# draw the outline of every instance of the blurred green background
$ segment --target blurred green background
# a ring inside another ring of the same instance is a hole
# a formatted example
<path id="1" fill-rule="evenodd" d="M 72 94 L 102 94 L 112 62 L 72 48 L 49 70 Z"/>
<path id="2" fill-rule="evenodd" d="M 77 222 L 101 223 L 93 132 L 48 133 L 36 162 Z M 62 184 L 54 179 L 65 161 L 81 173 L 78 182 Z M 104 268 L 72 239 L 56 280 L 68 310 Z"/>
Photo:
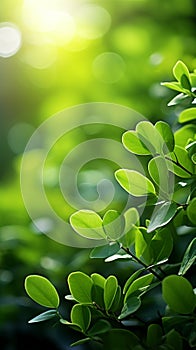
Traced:
<path id="1" fill-rule="evenodd" d="M 174 123 L 179 110 L 173 107 L 169 109 L 166 105 L 173 93 L 160 86 L 161 81 L 173 80 L 171 70 L 178 59 L 182 59 L 192 71 L 196 66 L 196 4 L 194 0 L 94 0 L 1 0 L 0 5 L 0 166 L 0 335 L 1 349 L 7 350 L 32 348 L 63 349 L 77 336 L 61 326 L 51 327 L 50 323 L 37 326 L 28 325 L 27 321 L 43 310 L 26 297 L 23 287 L 24 278 L 30 273 L 38 273 L 50 278 L 60 292 L 63 300 L 67 290 L 66 277 L 72 271 L 79 269 L 87 273 L 98 272 L 108 275 L 121 270 L 120 277 L 123 282 L 129 274 L 129 266 L 125 263 L 108 263 L 106 267 L 103 262 L 89 260 L 89 250 L 72 248 L 58 244 L 36 230 L 29 218 L 23 203 L 20 188 L 20 160 L 26 144 L 33 131 L 45 120 L 55 113 L 68 107 L 90 102 L 110 102 L 127 106 L 139 112 L 152 121 L 162 119 Z M 54 186 L 49 193 L 57 211 L 61 212 L 61 202 L 58 195 L 58 189 Z M 88 138 L 84 131 L 70 135 L 70 147 Z M 62 300 L 62 313 L 68 318 L 69 305 Z M 108 165 L 103 162 L 96 167 L 107 169 Z M 119 208 L 123 199 L 123 193 L 116 204 Z M 105 129 L 105 137 L 110 137 L 111 130 Z M 61 148 L 57 147 L 57 156 L 61 153 Z M 89 166 L 86 172 L 94 170 Z M 69 207 L 68 214 L 74 209 Z M 114 136 L 117 140 L 119 135 Z"/>

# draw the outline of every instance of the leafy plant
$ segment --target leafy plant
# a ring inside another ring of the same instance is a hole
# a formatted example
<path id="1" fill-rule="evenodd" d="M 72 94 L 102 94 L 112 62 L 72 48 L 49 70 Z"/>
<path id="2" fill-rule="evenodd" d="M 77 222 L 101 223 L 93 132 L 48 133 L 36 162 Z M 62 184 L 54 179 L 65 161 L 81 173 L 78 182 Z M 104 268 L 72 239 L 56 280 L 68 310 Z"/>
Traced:
<path id="1" fill-rule="evenodd" d="M 72 344 L 72 346 L 86 343 L 93 340 L 101 344 L 103 349 L 120 349 L 123 343 L 123 349 L 173 349 L 194 348 L 196 344 L 196 335 L 195 331 L 196 321 L 195 309 L 196 301 L 194 281 L 191 272 L 194 266 L 196 255 L 195 221 L 196 205 L 195 195 L 196 191 L 196 126 L 194 122 L 196 118 L 196 108 L 183 109 L 178 118 L 179 128 L 174 133 L 168 123 L 160 121 L 154 125 L 147 121 L 142 121 L 137 125 L 135 130 L 128 131 L 123 134 L 122 143 L 128 151 L 137 155 L 144 164 L 144 173 L 129 169 L 120 169 L 115 172 L 116 180 L 124 190 L 134 198 L 139 197 L 143 198 L 146 202 L 120 213 L 115 210 L 108 210 L 102 218 L 98 213 L 88 210 L 81 210 L 73 214 L 70 218 L 70 222 L 75 231 L 82 236 L 91 239 L 100 240 L 101 245 L 91 250 L 90 258 L 108 261 L 125 259 L 138 264 L 138 269 L 127 278 L 121 287 L 118 276 L 110 275 L 106 278 L 98 273 L 94 273 L 89 276 L 81 271 L 72 272 L 67 279 L 70 294 L 65 298 L 73 303 L 69 320 L 64 319 L 59 310 L 59 297 L 55 288 L 45 277 L 33 275 L 27 277 L 25 281 L 25 287 L 29 296 L 40 305 L 47 306 L 49 310 L 33 318 L 30 323 L 43 321 L 53 318 L 58 318 L 61 323 L 81 333 L 82 339 Z M 181 93 L 168 104 L 173 105 L 181 103 L 187 100 L 195 104 L 196 92 L 195 84 L 196 78 L 196 73 L 190 73 L 184 62 L 178 61 L 174 67 L 173 72 L 177 81 L 162 84 Z M 189 237 L 189 242 L 180 259 L 176 261 L 173 256 L 174 247 L 182 238 L 181 231 L 184 235 L 193 232 Z M 145 169 L 145 158 L 147 156 L 147 166 Z M 142 212 L 146 203 L 146 209 Z"/>

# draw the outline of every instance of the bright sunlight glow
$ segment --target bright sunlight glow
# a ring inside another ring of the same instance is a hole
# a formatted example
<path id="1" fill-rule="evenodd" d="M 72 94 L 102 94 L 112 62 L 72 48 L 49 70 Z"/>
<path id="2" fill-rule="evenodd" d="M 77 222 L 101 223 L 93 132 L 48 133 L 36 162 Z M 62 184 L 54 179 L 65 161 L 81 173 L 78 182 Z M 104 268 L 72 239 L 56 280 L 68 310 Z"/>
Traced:
<path id="1" fill-rule="evenodd" d="M 21 44 L 21 34 L 19 30 L 16 26 L 11 23 L 4 22 L 6 23 L 0 23 L 0 57 L 4 57 L 4 58 L 13 56 L 13 55 L 17 53 L 20 48 Z"/>

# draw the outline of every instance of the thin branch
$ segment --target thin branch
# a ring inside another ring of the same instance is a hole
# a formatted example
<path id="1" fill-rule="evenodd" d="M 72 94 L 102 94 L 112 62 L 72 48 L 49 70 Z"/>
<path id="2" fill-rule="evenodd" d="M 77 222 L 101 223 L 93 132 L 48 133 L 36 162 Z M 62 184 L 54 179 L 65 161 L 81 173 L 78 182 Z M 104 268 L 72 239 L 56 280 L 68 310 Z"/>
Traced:
<path id="1" fill-rule="evenodd" d="M 160 276 L 155 272 L 157 271 L 154 271 L 154 269 L 146 264 L 138 258 L 132 253 L 131 253 L 129 249 L 124 247 L 121 247 L 122 249 L 136 261 L 141 265 L 147 270 L 150 272 L 160 281 L 162 280 Z"/>

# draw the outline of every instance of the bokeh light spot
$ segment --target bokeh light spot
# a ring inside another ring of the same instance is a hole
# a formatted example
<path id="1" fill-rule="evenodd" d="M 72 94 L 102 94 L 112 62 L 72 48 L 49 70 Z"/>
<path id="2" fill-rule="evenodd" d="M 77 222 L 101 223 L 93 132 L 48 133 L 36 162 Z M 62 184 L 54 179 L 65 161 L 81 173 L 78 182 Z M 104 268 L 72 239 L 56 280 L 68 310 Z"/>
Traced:
<path id="1" fill-rule="evenodd" d="M 27 123 L 17 123 L 9 130 L 8 137 L 8 143 L 11 149 L 15 154 L 19 154 L 23 152 L 29 139 L 35 130 L 33 126 Z"/>
<path id="2" fill-rule="evenodd" d="M 111 84 L 116 82 L 121 79 L 124 74 L 126 66 L 124 61 L 121 56 L 115 53 L 111 52 L 106 52 L 96 57 L 93 63 L 93 72 L 95 77 L 102 82 Z"/>
<path id="3" fill-rule="evenodd" d="M 21 33 L 20 31 L 14 24 L 5 22 L 0 24 L 0 56 L 6 58 L 6 57 L 10 57 L 17 53 L 21 46 L 21 41 L 22 43 L 21 37 Z"/>
<path id="4" fill-rule="evenodd" d="M 78 29 L 78 33 L 81 37 L 92 40 L 101 37 L 109 30 L 111 23 L 111 17 L 107 10 L 100 6 L 92 4 L 86 4 L 79 8 L 79 10 L 76 16 L 77 27 Z"/>

